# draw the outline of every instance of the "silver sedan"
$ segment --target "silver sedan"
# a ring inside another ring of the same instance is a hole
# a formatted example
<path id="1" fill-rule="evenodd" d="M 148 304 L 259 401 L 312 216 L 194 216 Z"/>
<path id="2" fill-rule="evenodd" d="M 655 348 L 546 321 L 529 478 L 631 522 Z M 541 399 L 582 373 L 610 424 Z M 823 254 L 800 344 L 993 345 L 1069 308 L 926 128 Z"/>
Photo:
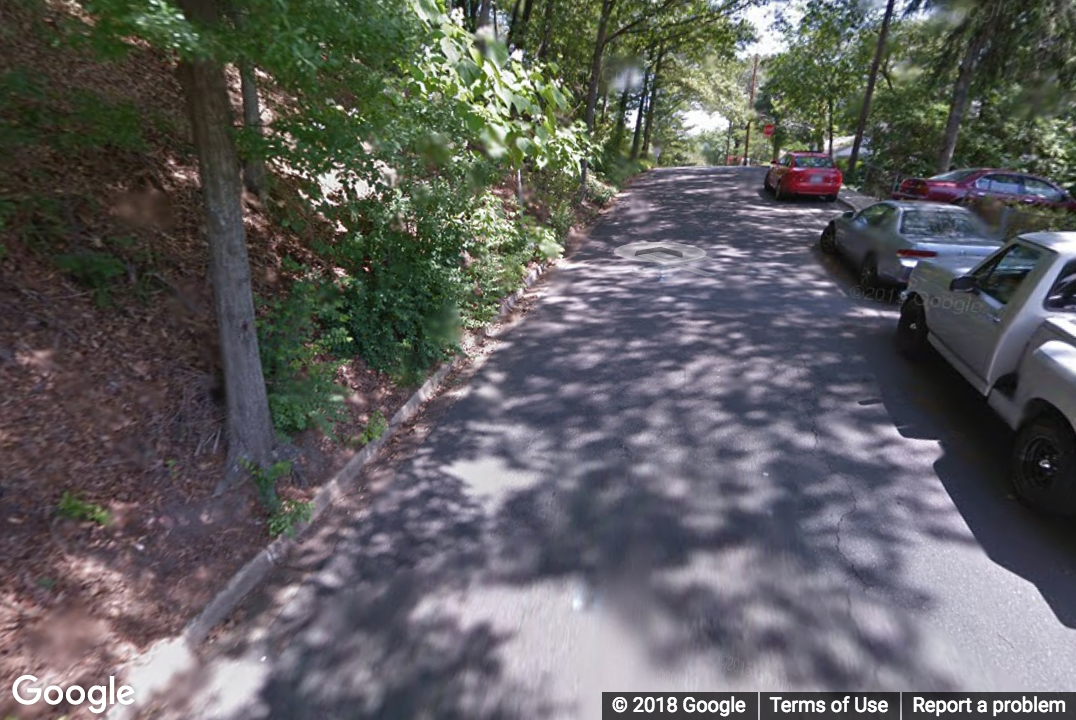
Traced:
<path id="1" fill-rule="evenodd" d="M 822 233 L 819 245 L 825 253 L 847 257 L 859 270 L 860 284 L 867 288 L 875 288 L 884 284 L 904 286 L 919 261 L 925 258 L 964 256 L 968 258 L 985 258 L 1003 245 L 1002 240 L 971 211 L 965 208 L 941 203 L 883 201 L 857 212 L 849 211 L 831 221 Z"/>

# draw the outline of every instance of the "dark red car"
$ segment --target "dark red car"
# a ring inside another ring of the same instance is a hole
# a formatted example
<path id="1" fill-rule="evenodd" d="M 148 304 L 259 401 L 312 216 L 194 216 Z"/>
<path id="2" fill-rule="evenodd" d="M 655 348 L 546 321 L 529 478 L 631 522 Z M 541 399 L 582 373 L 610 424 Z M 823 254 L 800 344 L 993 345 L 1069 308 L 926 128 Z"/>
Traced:
<path id="1" fill-rule="evenodd" d="M 1076 202 L 1070 194 L 1049 180 L 1024 173 L 997 169 L 977 168 L 956 170 L 928 178 L 913 178 L 904 181 L 892 195 L 894 200 L 924 200 L 957 204 L 979 198 L 993 198 L 1016 201 L 1033 206 L 1063 208 L 1076 211 Z"/>
<path id="2" fill-rule="evenodd" d="M 830 202 L 836 201 L 843 179 L 843 175 L 829 155 L 815 152 L 790 152 L 778 161 L 773 161 L 764 181 L 765 190 L 773 192 L 779 200 L 799 195 L 820 196 Z"/>

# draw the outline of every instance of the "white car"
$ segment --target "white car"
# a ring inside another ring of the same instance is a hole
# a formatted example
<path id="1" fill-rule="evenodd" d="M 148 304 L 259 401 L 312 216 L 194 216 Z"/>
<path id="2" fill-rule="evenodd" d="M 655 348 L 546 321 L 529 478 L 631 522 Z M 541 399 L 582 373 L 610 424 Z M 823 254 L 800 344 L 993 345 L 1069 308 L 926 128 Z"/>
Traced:
<path id="1" fill-rule="evenodd" d="M 1019 496 L 1030 505 L 1045 512 L 1076 516 L 1076 251 L 1076 233 L 1035 233 L 1019 236 L 978 264 L 959 258 L 921 262 L 912 273 L 903 300 L 897 334 L 898 349 L 907 357 L 918 357 L 932 347 L 977 389 L 1006 423 L 1018 432 L 1009 473 Z"/>

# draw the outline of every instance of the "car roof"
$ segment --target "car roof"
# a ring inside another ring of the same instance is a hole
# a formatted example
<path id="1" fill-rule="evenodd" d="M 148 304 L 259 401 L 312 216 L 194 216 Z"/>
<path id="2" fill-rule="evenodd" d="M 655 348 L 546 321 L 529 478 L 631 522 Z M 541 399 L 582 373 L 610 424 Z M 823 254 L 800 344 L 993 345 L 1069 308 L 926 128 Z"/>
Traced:
<path id="1" fill-rule="evenodd" d="M 1076 232 L 1034 232 L 1024 234 L 1019 236 L 1020 238 L 1054 251 L 1060 253 L 1076 253 Z"/>
<path id="2" fill-rule="evenodd" d="M 809 151 L 789 151 L 788 155 L 799 156 L 808 156 L 831 157 L 828 153 L 823 152 Z"/>

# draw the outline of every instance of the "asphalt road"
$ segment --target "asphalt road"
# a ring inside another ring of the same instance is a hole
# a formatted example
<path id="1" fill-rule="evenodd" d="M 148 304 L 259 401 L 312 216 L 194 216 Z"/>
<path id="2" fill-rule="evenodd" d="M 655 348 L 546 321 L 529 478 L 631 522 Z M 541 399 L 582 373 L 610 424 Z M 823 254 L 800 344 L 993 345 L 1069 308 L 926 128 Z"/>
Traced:
<path id="1" fill-rule="evenodd" d="M 508 336 L 415 455 L 401 464 L 271 632 L 272 642 L 233 663 L 229 709 L 201 710 L 204 718 L 469 718 L 599 718 L 601 690 L 1076 690 L 1076 528 L 1035 515 L 1013 500 L 1004 476 L 1012 435 L 940 360 L 913 367 L 892 352 L 896 306 L 859 297 L 852 273 L 816 251 L 818 233 L 841 207 L 811 200 L 780 204 L 761 192 L 763 168 L 660 170 L 639 179 L 569 265 L 557 271 L 538 306 Z M 708 251 L 698 266 L 713 278 L 678 270 L 662 281 L 612 252 L 620 244 L 652 240 L 693 244 Z"/>

